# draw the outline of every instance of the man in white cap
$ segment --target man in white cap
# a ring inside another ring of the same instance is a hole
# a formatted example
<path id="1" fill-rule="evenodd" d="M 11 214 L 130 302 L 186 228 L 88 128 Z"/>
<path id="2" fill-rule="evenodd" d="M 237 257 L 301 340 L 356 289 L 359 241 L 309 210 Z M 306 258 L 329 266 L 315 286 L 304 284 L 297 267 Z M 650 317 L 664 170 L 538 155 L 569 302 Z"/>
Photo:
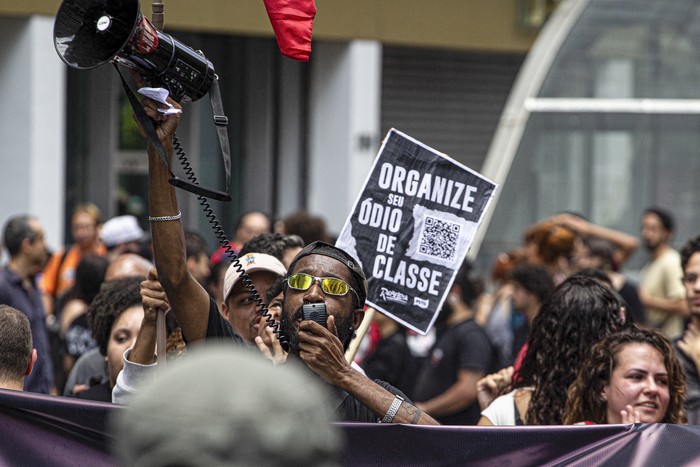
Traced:
<path id="1" fill-rule="evenodd" d="M 206 338 L 225 337 L 229 334 L 225 321 L 221 319 L 221 314 L 230 323 L 232 330 L 242 338 L 247 345 L 255 345 L 254 340 L 258 333 L 259 328 L 266 325 L 265 320 L 260 313 L 258 304 L 246 285 L 246 281 L 241 274 L 244 270 L 249 278 L 250 284 L 254 285 L 263 303 L 268 290 L 276 280 L 286 274 L 286 270 L 283 264 L 273 256 L 260 253 L 248 253 L 240 258 L 240 268 L 236 268 L 235 264 L 230 265 L 225 275 L 224 284 L 223 301 L 220 315 L 210 315 L 206 334 Z"/>
<path id="2" fill-rule="evenodd" d="M 112 218 L 105 223 L 102 228 L 100 234 L 101 239 L 107 249 L 107 257 L 112 260 L 121 254 L 129 252 L 138 254 L 140 251 L 140 243 L 144 236 L 144 231 L 139 225 L 136 217 L 129 215 L 125 215 Z"/>
<path id="3" fill-rule="evenodd" d="M 259 295 L 260 303 L 264 303 L 267 290 L 278 277 L 287 274 L 283 264 L 273 256 L 256 253 L 245 255 L 239 259 L 239 270 L 234 262 L 226 273 L 223 296 L 215 299 L 223 301 L 221 314 L 215 302 L 187 268 L 184 234 L 179 207 L 173 186 L 168 183 L 169 172 L 159 157 L 149 157 L 149 218 L 153 243 L 153 252 L 159 280 L 167 296 L 173 312 L 181 327 L 183 336 L 189 344 L 206 339 L 220 338 L 237 342 L 244 342 L 252 347 L 262 318 L 259 305 L 253 296 L 247 292 L 246 281 L 240 277 L 243 272 Z M 172 156 L 172 136 L 163 143 L 167 153 Z M 177 126 L 177 119 L 171 119 L 171 131 Z M 149 151 L 154 151 L 150 144 Z"/>

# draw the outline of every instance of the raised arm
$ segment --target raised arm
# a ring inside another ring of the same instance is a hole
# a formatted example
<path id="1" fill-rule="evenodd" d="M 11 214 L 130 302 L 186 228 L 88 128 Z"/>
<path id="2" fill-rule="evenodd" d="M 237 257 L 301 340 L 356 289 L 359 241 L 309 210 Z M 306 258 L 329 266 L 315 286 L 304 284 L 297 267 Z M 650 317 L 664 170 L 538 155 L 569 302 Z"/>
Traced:
<path id="1" fill-rule="evenodd" d="M 209 313 L 209 295 L 190 273 L 187 267 L 183 227 L 180 219 L 170 219 L 179 216 L 180 211 L 174 187 L 169 184 L 170 172 L 150 142 L 148 147 L 149 167 L 149 196 L 150 222 L 154 254 L 159 279 L 166 293 L 176 317 L 188 342 L 200 340 L 205 337 Z M 179 121 L 179 114 L 165 115 L 156 111 L 158 104 L 147 98 L 142 104 L 147 114 L 155 123 L 158 136 L 169 160 L 172 158 L 173 144 L 172 139 Z M 180 108 L 178 103 L 170 101 L 176 108 Z"/>
<path id="2" fill-rule="evenodd" d="M 129 356 L 128 360 L 132 362 L 145 365 L 155 363 L 154 358 L 156 348 L 157 324 L 157 314 L 158 310 L 168 311 L 170 307 L 168 301 L 167 297 L 161 285 L 158 280 L 156 269 L 154 268 L 149 271 L 147 280 L 141 283 L 141 294 L 144 311 L 144 318 L 138 335 L 133 348 Z"/>
<path id="3" fill-rule="evenodd" d="M 155 379 L 156 363 L 155 359 L 157 332 L 157 314 L 159 309 L 167 312 L 170 308 L 165 292 L 158 281 L 156 269 L 152 268 L 149 272 L 147 279 L 140 284 L 140 291 L 144 315 L 140 329 L 133 348 L 127 350 L 124 355 L 124 365 L 117 378 L 112 393 L 112 402 L 118 404 L 126 404 L 132 395 Z"/>
<path id="4" fill-rule="evenodd" d="M 639 246 L 639 240 L 633 235 L 617 230 L 598 225 L 576 216 L 569 214 L 560 214 L 550 218 L 555 222 L 571 229 L 581 235 L 600 238 L 609 242 L 615 247 L 614 259 L 617 265 L 623 264 Z"/>

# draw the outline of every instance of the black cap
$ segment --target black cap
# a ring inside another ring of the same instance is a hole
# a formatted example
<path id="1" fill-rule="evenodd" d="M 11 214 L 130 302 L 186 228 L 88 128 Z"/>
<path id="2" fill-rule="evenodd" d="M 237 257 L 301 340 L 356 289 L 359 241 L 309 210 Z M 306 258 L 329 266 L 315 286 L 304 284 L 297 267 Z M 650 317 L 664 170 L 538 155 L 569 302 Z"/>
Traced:
<path id="1" fill-rule="evenodd" d="M 343 250 L 333 245 L 320 241 L 316 241 L 308 245 L 298 253 L 288 267 L 288 273 L 292 272 L 297 262 L 302 258 L 309 255 L 324 255 L 338 260 L 350 269 L 351 275 L 354 280 L 355 284 L 350 284 L 356 291 L 360 300 L 359 306 L 363 308 L 367 295 L 367 281 L 364 273 L 361 267 L 353 257 Z"/>

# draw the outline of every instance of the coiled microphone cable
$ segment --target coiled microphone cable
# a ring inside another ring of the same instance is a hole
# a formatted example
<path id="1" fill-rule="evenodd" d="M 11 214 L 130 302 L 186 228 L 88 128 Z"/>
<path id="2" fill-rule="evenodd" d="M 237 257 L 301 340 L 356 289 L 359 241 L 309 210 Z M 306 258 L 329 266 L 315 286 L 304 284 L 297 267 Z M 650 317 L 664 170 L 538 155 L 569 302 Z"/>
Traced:
<path id="1" fill-rule="evenodd" d="M 231 248 L 230 243 L 207 198 L 202 195 L 196 195 L 199 201 L 206 218 L 219 242 L 224 249 L 226 254 L 231 260 L 234 268 L 241 278 L 246 289 L 250 294 L 256 305 L 259 309 L 259 313 L 266 320 L 267 326 L 271 327 L 276 335 L 280 344 L 286 352 L 289 348 L 289 344 L 279 325 L 274 319 L 267 306 L 242 266 L 239 258 L 235 251 Z M 175 134 L 173 137 L 173 145 L 176 156 L 178 159 L 188 180 L 195 185 L 200 185 L 194 171 L 178 138 Z"/>

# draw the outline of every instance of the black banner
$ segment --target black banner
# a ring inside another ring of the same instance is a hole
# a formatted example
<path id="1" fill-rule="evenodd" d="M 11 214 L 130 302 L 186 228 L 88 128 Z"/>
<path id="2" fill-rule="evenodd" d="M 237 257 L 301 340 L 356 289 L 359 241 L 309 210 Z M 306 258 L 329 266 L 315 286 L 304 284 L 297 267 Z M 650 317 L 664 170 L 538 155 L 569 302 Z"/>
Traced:
<path id="1" fill-rule="evenodd" d="M 359 197 L 340 235 L 336 244 L 354 256 L 362 266 L 368 280 L 369 290 L 367 304 L 419 333 L 426 334 L 432 325 L 459 268 L 473 240 L 479 225 L 497 187 L 495 183 L 439 152 L 393 129 L 385 139 Z"/>
<path id="2" fill-rule="evenodd" d="M 379 424 L 344 424 L 337 424 L 344 434 L 345 443 L 340 458 L 341 465 L 441 465 L 560 466 L 666 466 L 700 465 L 700 427 L 658 424 L 530 427 L 443 427 Z M 111 415 L 124 407 L 102 403 L 13 391 L 0 390 L 0 466 L 114 466 L 109 454 L 108 422 Z"/>

